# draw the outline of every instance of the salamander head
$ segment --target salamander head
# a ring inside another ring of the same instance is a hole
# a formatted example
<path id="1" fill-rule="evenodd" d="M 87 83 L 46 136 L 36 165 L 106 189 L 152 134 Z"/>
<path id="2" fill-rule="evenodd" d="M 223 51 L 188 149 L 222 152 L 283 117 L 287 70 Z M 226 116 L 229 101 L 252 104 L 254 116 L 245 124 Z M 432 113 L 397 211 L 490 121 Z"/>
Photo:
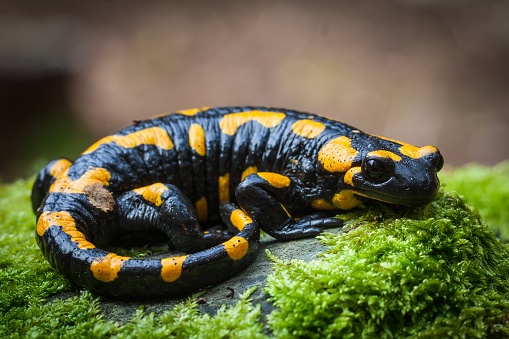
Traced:
<path id="1" fill-rule="evenodd" d="M 337 140 L 343 138 L 341 142 L 333 149 L 327 150 L 335 152 L 336 156 L 329 155 L 325 161 L 321 161 L 327 171 L 344 173 L 339 182 L 339 189 L 343 191 L 351 191 L 355 195 L 390 203 L 409 206 L 421 206 L 430 202 L 435 198 L 440 185 L 437 173 L 443 167 L 443 158 L 438 149 L 432 146 L 417 147 L 401 142 L 359 133 L 359 135 L 352 135 L 351 138 L 343 137 L 335 139 L 323 148 L 321 152 Z M 331 162 L 332 158 L 340 160 Z"/>
<path id="2" fill-rule="evenodd" d="M 436 173 L 443 167 L 443 158 L 436 147 L 428 146 L 416 149 L 418 150 L 414 157 L 403 155 L 400 157 L 386 151 L 376 151 L 367 153 L 363 158 L 360 168 L 349 180 L 353 185 L 352 189 L 356 194 L 390 203 L 411 206 L 419 206 L 424 205 L 432 201 L 435 197 L 439 188 L 439 180 Z"/>

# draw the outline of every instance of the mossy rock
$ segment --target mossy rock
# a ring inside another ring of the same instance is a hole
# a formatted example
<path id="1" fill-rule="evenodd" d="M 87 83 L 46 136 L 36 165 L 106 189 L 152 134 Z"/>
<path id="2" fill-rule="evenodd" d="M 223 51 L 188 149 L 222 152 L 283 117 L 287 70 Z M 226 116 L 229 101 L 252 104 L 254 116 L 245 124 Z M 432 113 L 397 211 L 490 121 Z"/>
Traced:
<path id="1" fill-rule="evenodd" d="M 167 301 L 166 311 L 147 312 L 142 304 L 129 304 L 138 309 L 131 318 L 121 321 L 106 317 L 102 310 L 110 301 L 100 299 L 85 291 L 75 291 L 63 277 L 50 268 L 34 242 L 34 218 L 29 206 L 30 179 L 0 186 L 0 337 L 88 337 L 194 337 L 198 338 L 315 337 L 509 337 L 509 260 L 509 248 L 499 241 L 487 225 L 503 237 L 508 228 L 509 163 L 491 168 L 473 166 L 442 174 L 445 187 L 434 202 L 422 208 L 412 209 L 375 203 L 339 216 L 347 222 L 343 232 L 327 233 L 318 238 L 324 245 L 315 247 L 321 254 L 316 258 L 303 248 L 299 259 L 280 259 L 285 246 L 299 246 L 300 241 L 267 245 L 269 253 L 260 255 L 273 261 L 273 272 L 268 272 L 265 285 L 257 290 L 273 307 L 263 307 L 250 301 L 255 288 L 249 289 L 231 304 L 209 314 L 201 312 L 196 297 L 181 302 Z M 466 204 L 465 200 L 477 207 L 486 220 L 482 219 L 477 210 Z M 467 198 L 449 191 L 454 188 Z"/>

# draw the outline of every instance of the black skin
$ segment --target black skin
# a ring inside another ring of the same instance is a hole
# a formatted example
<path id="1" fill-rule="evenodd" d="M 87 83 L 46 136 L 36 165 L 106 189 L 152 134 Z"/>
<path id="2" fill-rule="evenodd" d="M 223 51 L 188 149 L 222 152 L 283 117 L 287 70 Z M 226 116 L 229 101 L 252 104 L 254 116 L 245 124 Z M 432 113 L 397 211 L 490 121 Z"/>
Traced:
<path id="1" fill-rule="evenodd" d="M 357 202 L 370 198 L 403 205 L 418 206 L 428 203 L 435 197 L 439 184 L 436 174 L 442 166 L 443 160 L 437 149 L 416 159 L 400 154 L 401 143 L 378 138 L 361 132 L 348 125 L 311 114 L 280 109 L 257 107 L 227 107 L 208 109 L 190 116 L 178 113 L 137 123 L 118 132 L 118 137 L 160 126 L 173 142 L 173 148 L 167 149 L 146 142 L 129 148 L 112 141 L 101 144 L 96 149 L 81 156 L 73 163 L 69 161 L 61 173 L 54 172 L 55 161 L 48 164 L 39 174 L 33 187 L 32 206 L 39 219 L 45 213 L 66 211 L 72 216 L 77 230 L 99 248 L 81 249 L 61 227 L 51 227 L 43 234 L 37 234 L 37 240 L 43 252 L 53 266 L 78 286 L 87 288 L 101 294 L 130 299 L 141 299 L 182 295 L 225 279 L 237 272 L 252 261 L 257 252 L 259 228 L 279 240 L 289 240 L 318 235 L 325 228 L 342 226 L 342 222 L 334 217 L 337 207 L 332 202 L 336 194 L 346 190 L 354 191 Z M 183 262 L 182 275 L 173 283 L 164 282 L 160 279 L 161 263 L 156 260 L 129 259 L 124 263 L 116 280 L 109 282 L 98 281 L 89 268 L 92 262 L 107 256 L 109 252 L 100 249 L 125 234 L 155 230 L 164 233 L 172 247 L 191 255 Z M 352 177 L 353 187 L 345 181 L 345 172 L 327 170 L 318 159 L 318 152 L 331 140 L 340 136 L 347 137 L 356 153 L 349 167 L 361 169 Z M 108 183 L 100 186 L 99 193 L 81 192 L 73 193 L 49 192 L 51 185 L 61 177 L 65 169 L 70 180 L 79 181 L 88 170 L 103 168 L 109 173 Z M 261 112 L 284 113 L 284 117 L 269 128 L 256 120 L 244 122 L 230 135 L 220 129 L 220 119 L 233 112 Z M 294 134 L 292 124 L 303 119 L 309 119 L 326 127 L 319 135 L 309 138 Z M 249 250 L 239 258 L 228 256 L 223 243 L 234 236 L 244 239 L 249 243 Z M 192 123 L 204 127 L 206 154 L 200 154 L 190 146 L 189 133 Z M 160 183 L 166 188 L 160 196 L 161 204 L 150 202 L 134 190 Z M 229 218 L 239 206 L 252 220 L 240 232 Z M 200 198 L 205 198 L 207 203 L 206 217 L 200 224 L 195 205 Z M 399 162 L 368 154 L 380 150 L 391 151 L 403 158 Z M 229 173 L 229 184 L 221 188 L 229 191 L 228 201 L 221 201 L 220 182 Z M 107 208 L 98 207 L 94 194 L 111 201 Z M 254 165 L 257 171 L 243 178 L 243 172 Z M 318 199 L 328 202 L 325 211 L 315 204 Z M 280 186 L 274 178 L 286 180 Z"/>

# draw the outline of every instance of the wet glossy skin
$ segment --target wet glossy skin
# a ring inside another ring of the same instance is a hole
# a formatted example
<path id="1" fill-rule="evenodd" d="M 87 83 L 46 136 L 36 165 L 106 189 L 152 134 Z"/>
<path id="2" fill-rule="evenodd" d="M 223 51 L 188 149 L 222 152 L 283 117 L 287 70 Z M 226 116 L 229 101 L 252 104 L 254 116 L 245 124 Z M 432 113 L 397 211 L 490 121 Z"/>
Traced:
<path id="1" fill-rule="evenodd" d="M 64 159 L 51 162 L 39 174 L 32 193 L 32 205 L 37 214 L 37 240 L 48 261 L 76 285 L 102 294 L 124 298 L 137 299 L 182 295 L 226 279 L 235 274 L 252 261 L 257 251 L 260 228 L 279 240 L 288 240 L 317 235 L 325 228 L 341 226 L 341 222 L 333 217 L 337 210 L 347 210 L 360 205 L 364 199 L 374 199 L 401 205 L 418 206 L 428 203 L 435 197 L 439 186 L 437 174 L 444 162 L 438 150 L 433 146 L 417 147 L 389 139 L 368 135 L 348 125 L 311 114 L 279 109 L 256 107 L 225 107 L 187 110 L 141 122 L 102 139 L 90 147 L 73 163 Z M 155 229 L 161 231 L 173 247 L 188 254 L 160 259 L 139 259 L 120 256 L 102 249 L 107 244 L 121 235 L 132 232 L 149 232 Z"/>

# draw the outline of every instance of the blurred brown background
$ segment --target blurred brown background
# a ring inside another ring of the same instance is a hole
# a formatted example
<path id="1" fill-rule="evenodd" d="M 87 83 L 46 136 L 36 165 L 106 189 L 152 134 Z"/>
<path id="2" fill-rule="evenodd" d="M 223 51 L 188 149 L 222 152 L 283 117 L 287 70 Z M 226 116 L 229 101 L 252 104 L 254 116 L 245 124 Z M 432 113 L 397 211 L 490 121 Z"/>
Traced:
<path id="1" fill-rule="evenodd" d="M 28 2 L 0 0 L 0 110 L 2 119 L 0 138 L 0 180 L 5 181 L 35 173 L 35 168 L 52 158 L 64 155 L 74 158 L 92 141 L 129 124 L 134 120 L 184 108 L 223 105 L 262 105 L 291 108 L 318 113 L 344 121 L 363 130 L 420 145 L 433 144 L 443 151 L 447 164 L 455 166 L 470 162 L 493 164 L 509 158 L 509 1 L 426 1 L 422 0 L 372 1 L 139 1 L 116 0 L 88 2 L 68 1 L 38 1 Z"/>

